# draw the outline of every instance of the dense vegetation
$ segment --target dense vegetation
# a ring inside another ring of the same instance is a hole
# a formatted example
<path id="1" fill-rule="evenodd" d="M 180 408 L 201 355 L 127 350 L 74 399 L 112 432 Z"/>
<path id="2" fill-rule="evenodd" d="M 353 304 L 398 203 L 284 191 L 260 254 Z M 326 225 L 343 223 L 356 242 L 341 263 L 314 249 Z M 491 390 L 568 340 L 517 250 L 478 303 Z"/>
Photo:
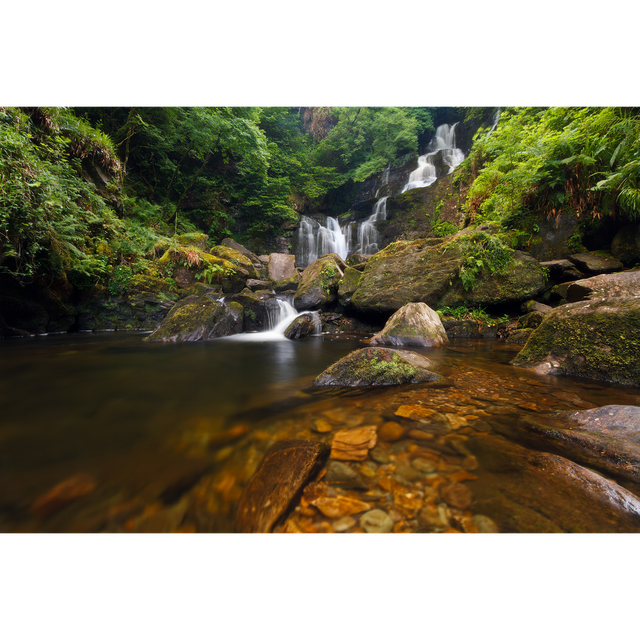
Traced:
<path id="1" fill-rule="evenodd" d="M 78 289 L 101 282 L 118 291 L 118 282 L 142 272 L 171 276 L 157 258 L 184 239 L 206 233 L 211 246 L 229 235 L 257 250 L 273 250 L 273 240 L 295 226 L 299 213 L 320 211 L 338 213 L 346 211 L 357 185 L 403 156 L 414 158 L 441 122 L 474 118 L 482 109 L 408 108 L 393 107 L 363 108 L 124 107 L 120 108 L 0 108 L 0 271 L 22 281 L 41 275 L 66 278 Z M 584 231 L 606 219 L 635 220 L 640 213 L 640 109 L 625 108 L 515 108 L 503 110 L 498 128 L 489 136 L 478 134 L 470 154 L 457 172 L 470 188 L 463 209 L 467 224 L 497 223 L 503 231 L 496 246 L 482 246 L 487 264 L 495 253 L 503 261 L 506 246 L 523 248 L 541 219 L 565 213 L 580 218 Z M 480 262 L 465 265 L 471 282 Z M 438 227 L 439 236 L 455 229 L 449 222 L 446 229 Z M 576 235 L 574 248 L 580 248 L 581 234 Z"/>

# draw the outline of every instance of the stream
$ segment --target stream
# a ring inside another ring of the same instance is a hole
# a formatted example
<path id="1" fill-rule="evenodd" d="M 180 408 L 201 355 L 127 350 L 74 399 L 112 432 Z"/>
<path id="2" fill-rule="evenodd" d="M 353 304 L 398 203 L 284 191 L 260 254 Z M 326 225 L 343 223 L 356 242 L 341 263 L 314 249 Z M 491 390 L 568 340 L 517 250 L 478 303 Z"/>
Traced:
<path id="1" fill-rule="evenodd" d="M 576 530 L 563 513 L 572 511 L 571 493 L 550 484 L 538 488 L 548 492 L 544 514 L 528 492 L 535 477 L 522 472 L 518 462 L 526 449 L 517 441 L 515 423 L 528 415 L 542 416 L 556 410 L 577 410 L 612 404 L 640 405 L 640 391 L 582 379 L 542 377 L 508 365 L 520 347 L 493 340 L 453 340 L 446 349 L 413 349 L 428 356 L 451 385 L 419 385 L 352 391 L 312 389 L 311 382 L 330 364 L 362 345 L 362 336 L 326 334 L 296 341 L 225 338 L 203 342 L 172 344 L 143 342 L 144 333 L 116 332 L 58 335 L 0 342 L 0 532 L 201 532 L 232 531 L 239 497 L 271 443 L 290 437 L 330 442 L 339 429 L 375 424 L 380 441 L 367 460 L 350 464 L 359 473 L 359 487 L 339 483 L 328 488 L 329 495 L 356 498 L 391 515 L 394 531 L 475 531 L 528 532 L 582 530 L 616 530 L 620 525 L 586 512 Z M 288 531 L 362 531 L 357 515 L 329 517 L 309 506 L 308 494 L 289 519 Z M 407 417 L 418 408 L 437 416 L 454 416 L 455 431 Z M 437 497 L 438 485 L 445 480 L 465 487 L 465 491 L 445 503 Z M 428 505 L 439 508 L 429 516 Z M 637 487 L 625 485 L 638 495 Z"/>

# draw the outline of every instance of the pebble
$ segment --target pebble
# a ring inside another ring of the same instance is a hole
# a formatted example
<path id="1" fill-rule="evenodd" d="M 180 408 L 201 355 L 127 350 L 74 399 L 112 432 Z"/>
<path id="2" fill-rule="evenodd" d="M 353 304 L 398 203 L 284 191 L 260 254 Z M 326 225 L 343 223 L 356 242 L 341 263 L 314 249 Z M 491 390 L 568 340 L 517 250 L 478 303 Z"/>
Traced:
<path id="1" fill-rule="evenodd" d="M 369 456 L 376 462 L 382 464 L 386 464 L 391 462 L 391 458 L 387 450 L 378 445 L 369 451 Z"/>
<path id="2" fill-rule="evenodd" d="M 463 417 L 456 414 L 448 413 L 443 414 L 446 416 L 452 429 L 456 430 L 462 427 L 467 425 L 467 420 Z"/>
<path id="3" fill-rule="evenodd" d="M 314 431 L 320 433 L 325 433 L 329 432 L 333 430 L 333 426 L 326 420 L 322 418 L 318 418 L 314 423 L 311 428 Z"/>
<path id="4" fill-rule="evenodd" d="M 360 473 L 347 464 L 334 460 L 330 460 L 326 467 L 326 473 L 323 479 L 328 483 L 346 489 L 366 489 L 367 485 L 363 480 Z"/>
<path id="5" fill-rule="evenodd" d="M 465 485 L 458 483 L 444 485 L 440 491 L 441 498 L 450 505 L 456 508 L 464 510 L 468 508 L 472 501 L 472 496 L 470 491 Z"/>
<path id="6" fill-rule="evenodd" d="M 394 476 L 397 479 L 402 479 L 411 482 L 422 479 L 422 474 L 415 468 L 408 464 L 398 464 Z"/>
<path id="7" fill-rule="evenodd" d="M 447 522 L 442 519 L 440 511 L 434 502 L 426 502 L 417 515 L 418 523 L 431 529 L 446 526 Z"/>
<path id="8" fill-rule="evenodd" d="M 498 527 L 492 519 L 485 515 L 477 514 L 472 517 L 473 522 L 477 528 L 479 533 L 498 533 L 499 531 Z"/>
<path id="9" fill-rule="evenodd" d="M 359 520 L 360 524 L 366 533 L 387 533 L 391 531 L 394 525 L 393 521 L 387 513 L 380 509 L 374 509 L 362 515 Z"/>
<path id="10" fill-rule="evenodd" d="M 435 410 L 419 405 L 402 405 L 395 411 L 395 415 L 411 419 L 416 421 L 431 416 L 437 413 Z"/>
<path id="11" fill-rule="evenodd" d="M 346 516 L 332 522 L 333 530 L 338 533 L 345 532 L 352 528 L 356 525 L 356 520 L 350 516 Z"/>
<path id="12" fill-rule="evenodd" d="M 405 433 L 405 429 L 397 422 L 389 421 L 380 426 L 378 430 L 378 438 L 383 441 L 390 442 L 394 442 L 403 437 Z"/>
<path id="13" fill-rule="evenodd" d="M 408 432 L 408 437 L 418 440 L 431 440 L 435 438 L 435 435 L 431 433 L 428 433 L 418 429 L 413 429 Z"/>
<path id="14" fill-rule="evenodd" d="M 438 462 L 424 458 L 419 457 L 414 459 L 411 463 L 414 468 L 419 471 L 423 473 L 431 473 L 435 472 L 438 468 Z"/>
<path id="15" fill-rule="evenodd" d="M 355 514 L 370 509 L 371 505 L 365 502 L 355 499 L 342 496 L 330 497 L 325 496 L 309 501 L 326 516 L 332 518 L 339 518 Z"/>

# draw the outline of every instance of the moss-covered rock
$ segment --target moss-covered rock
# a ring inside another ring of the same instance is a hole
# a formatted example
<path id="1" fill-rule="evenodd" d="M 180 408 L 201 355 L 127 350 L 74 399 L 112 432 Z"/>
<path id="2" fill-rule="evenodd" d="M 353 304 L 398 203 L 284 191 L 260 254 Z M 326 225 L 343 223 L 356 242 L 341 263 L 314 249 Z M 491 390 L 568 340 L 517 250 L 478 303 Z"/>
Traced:
<path id="1" fill-rule="evenodd" d="M 206 340 L 240 333 L 243 327 L 243 316 L 244 312 L 242 306 L 236 302 L 224 303 L 213 301 L 206 297 L 190 296 L 179 303 L 178 302 L 158 328 L 144 340 L 151 341 L 161 341 L 176 342 Z"/>
<path id="2" fill-rule="evenodd" d="M 304 270 L 294 298 L 294 305 L 297 310 L 302 310 L 316 308 L 324 308 L 337 300 L 339 284 L 343 277 L 346 264 L 337 254 L 333 253 L 323 256 L 311 264 Z"/>
<path id="3" fill-rule="evenodd" d="M 545 287 L 544 274 L 537 261 L 527 254 L 502 247 L 498 241 L 491 240 L 493 229 L 486 228 L 473 231 L 464 231 L 444 239 L 427 239 L 394 242 L 371 258 L 352 297 L 352 304 L 358 311 L 385 313 L 394 312 L 409 302 L 422 302 L 435 309 L 447 306 L 454 307 L 464 304 L 475 306 L 486 306 L 518 302 L 537 296 Z M 491 256 L 478 254 L 481 243 L 490 242 L 502 251 L 499 264 L 491 264 Z M 473 277 L 470 276 L 470 264 L 475 270 Z M 460 277 L 465 268 L 466 281 Z"/>
<path id="4" fill-rule="evenodd" d="M 406 304 L 389 318 L 383 329 L 370 340 L 370 344 L 386 344 L 398 346 L 419 346 L 432 347 L 441 346 L 449 342 L 445 329 L 438 314 L 425 304 L 420 302 Z"/>
<path id="5" fill-rule="evenodd" d="M 255 279 L 258 275 L 250 258 L 233 248 L 227 246 L 219 245 L 214 247 L 210 250 L 210 254 L 227 261 L 232 265 L 236 272 L 241 274 L 244 281 L 250 278 Z"/>
<path id="6" fill-rule="evenodd" d="M 574 375 L 624 384 L 640 386 L 640 297 L 620 297 L 578 302 L 561 306 L 548 313 L 538 328 L 534 330 L 525 346 L 511 364 L 534 369 L 539 374 L 562 375 Z"/>
<path id="7" fill-rule="evenodd" d="M 284 332 L 285 337 L 289 339 L 300 339 L 312 335 L 320 333 L 322 322 L 318 312 L 307 312 L 294 319 Z"/>
<path id="8" fill-rule="evenodd" d="M 430 369 L 433 365 L 429 359 L 417 353 L 410 351 L 404 351 L 375 347 L 368 347 L 353 352 L 333 364 L 314 380 L 314 386 L 321 386 L 358 387 L 365 386 L 387 386 L 411 383 L 434 382 L 443 382 L 444 378 Z"/>
<path id="9" fill-rule="evenodd" d="M 338 299 L 341 305 L 346 306 L 350 305 L 352 296 L 357 288 L 362 273 L 354 267 L 346 266 L 343 277 L 339 284 L 338 291 Z"/>

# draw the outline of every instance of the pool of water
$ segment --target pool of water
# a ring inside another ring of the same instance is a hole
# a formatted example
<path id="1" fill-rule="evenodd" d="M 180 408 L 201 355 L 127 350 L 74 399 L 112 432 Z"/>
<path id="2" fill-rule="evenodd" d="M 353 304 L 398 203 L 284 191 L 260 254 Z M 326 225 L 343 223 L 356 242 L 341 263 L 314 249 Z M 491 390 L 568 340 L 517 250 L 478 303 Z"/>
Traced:
<path id="1" fill-rule="evenodd" d="M 310 386 L 315 376 L 341 357 L 364 345 L 357 336 L 324 335 L 298 341 L 250 341 L 226 339 L 184 344 L 144 343 L 144 334 L 120 332 L 99 334 L 70 334 L 0 342 L 0 532 L 173 530 L 196 531 L 232 530 L 233 513 L 240 494 L 270 443 L 288 436 L 321 439 L 329 443 L 338 428 L 359 424 L 383 424 L 393 419 L 398 404 L 422 404 L 451 415 L 485 411 L 465 432 L 446 435 L 475 441 L 476 436 L 495 437 L 520 415 L 614 404 L 640 404 L 640 395 L 636 390 L 577 379 L 539 377 L 508 364 L 519 348 L 492 340 L 459 340 L 442 349 L 421 349 L 454 384 L 440 388 L 423 386 L 352 392 L 314 391 Z M 488 496 L 496 488 L 482 475 L 484 459 L 492 467 L 484 445 L 474 453 L 481 467 L 473 470 L 478 496 Z M 424 444 L 408 437 L 407 443 L 383 443 L 398 465 Z M 492 502 L 491 516 L 501 530 L 519 530 L 512 513 L 503 521 Z M 406 530 L 421 530 L 416 514 L 400 512 Z M 316 420 L 328 411 L 331 432 L 317 432 Z M 385 465 L 370 461 L 373 473 L 384 474 Z M 321 530 L 321 514 L 309 524 L 309 530 Z M 434 431 L 436 440 L 446 436 Z"/>

